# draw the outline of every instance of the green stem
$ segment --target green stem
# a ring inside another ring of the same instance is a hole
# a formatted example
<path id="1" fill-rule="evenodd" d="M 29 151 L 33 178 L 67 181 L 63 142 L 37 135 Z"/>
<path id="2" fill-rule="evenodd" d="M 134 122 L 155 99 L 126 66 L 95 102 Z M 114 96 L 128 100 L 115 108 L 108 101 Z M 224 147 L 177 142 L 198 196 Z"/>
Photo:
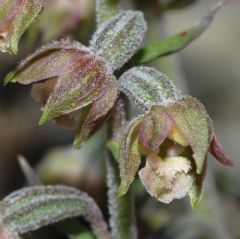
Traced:
<path id="1" fill-rule="evenodd" d="M 122 197 L 118 197 L 117 195 L 120 183 L 119 180 L 119 171 L 116 162 L 110 157 L 106 158 L 107 175 L 108 197 L 110 219 L 110 223 L 112 238 L 117 239 L 137 239 L 137 232 L 135 220 L 135 213 L 133 201 L 133 194 L 130 189 L 126 195 Z"/>
<path id="2" fill-rule="evenodd" d="M 133 193 L 130 189 L 127 194 L 121 197 L 117 196 L 120 184 L 119 170 L 117 161 L 111 156 L 109 151 L 106 160 L 107 177 L 108 195 L 108 199 L 110 219 L 110 224 L 112 236 L 113 239 L 137 239 L 137 233 L 135 213 L 134 204 Z M 126 120 L 126 102 L 122 95 L 116 104 L 112 119 L 109 123 L 109 130 L 110 128 L 109 137 L 110 140 L 118 140 L 119 133 Z"/>

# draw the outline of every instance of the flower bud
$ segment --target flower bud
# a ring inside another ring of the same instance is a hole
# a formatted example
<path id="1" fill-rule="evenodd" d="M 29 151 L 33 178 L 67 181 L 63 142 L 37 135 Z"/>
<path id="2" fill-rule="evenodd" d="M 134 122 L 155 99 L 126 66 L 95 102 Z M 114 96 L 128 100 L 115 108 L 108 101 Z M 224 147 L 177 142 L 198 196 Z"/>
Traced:
<path id="1" fill-rule="evenodd" d="M 140 45 L 146 29 L 146 24 L 142 13 L 137 11 L 124 11 L 112 19 L 101 25 L 91 40 L 90 47 L 86 47 L 77 42 L 63 41 L 54 42 L 41 48 L 21 63 L 14 72 L 10 73 L 5 79 L 5 83 L 12 82 L 17 82 L 23 84 L 33 84 L 32 96 L 44 105 L 44 112 L 40 120 L 40 125 L 53 118 L 58 124 L 76 129 L 76 138 L 74 143 L 76 147 L 80 147 L 102 124 L 118 98 L 119 91 L 117 81 L 113 73 L 113 71 L 125 64 L 136 51 Z"/>
<path id="2" fill-rule="evenodd" d="M 41 48 L 35 53 L 20 64 L 18 68 L 7 76 L 5 83 L 10 82 L 18 82 L 22 84 L 33 84 L 32 94 L 35 99 L 44 105 L 44 112 L 39 123 L 41 125 L 52 118 L 59 124 L 63 126 L 73 128 L 77 130 L 75 145 L 79 147 L 93 134 L 115 103 L 118 96 L 118 89 L 115 76 L 109 72 L 105 62 L 102 58 L 97 57 L 91 53 L 89 49 L 82 45 L 76 42 L 64 41 L 58 41 Z"/>
<path id="3" fill-rule="evenodd" d="M 124 65 L 134 54 L 138 50 L 140 46 L 147 28 L 142 12 L 136 11 L 123 11 L 123 12 L 114 17 L 113 19 L 100 27 L 93 36 L 90 44 L 92 49 L 97 56 L 104 58 L 113 71 L 114 70 L 118 69 Z"/>
<path id="4" fill-rule="evenodd" d="M 42 10 L 44 4 L 44 0 L 1 0 L 0 3 L 0 51 L 12 53 L 16 54 L 18 49 L 18 44 L 22 35 L 30 25 L 36 18 Z"/>

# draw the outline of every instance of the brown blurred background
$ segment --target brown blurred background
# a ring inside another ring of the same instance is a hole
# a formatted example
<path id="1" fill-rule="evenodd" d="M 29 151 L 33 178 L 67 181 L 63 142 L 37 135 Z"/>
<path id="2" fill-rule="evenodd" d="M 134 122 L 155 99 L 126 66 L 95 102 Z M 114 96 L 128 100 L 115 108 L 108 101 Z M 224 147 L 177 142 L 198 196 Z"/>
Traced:
<path id="1" fill-rule="evenodd" d="M 178 63 L 178 67 L 190 93 L 201 100 L 207 109 L 214 122 L 216 132 L 224 147 L 226 152 L 236 164 L 234 168 L 224 168 L 211 158 L 210 167 L 204 199 L 200 208 L 192 213 L 187 199 L 167 205 L 163 205 L 150 198 L 142 192 L 141 185 L 138 194 L 138 223 L 144 225 L 141 229 L 141 238 L 172 238 L 183 239 L 218 238 L 223 239 L 240 238 L 240 179 L 239 168 L 240 110 L 240 52 L 239 48 L 240 30 L 240 0 L 235 0 L 223 8 L 217 16 L 209 29 L 198 39 L 179 54 L 174 57 L 174 61 Z M 79 187 L 87 191 L 98 200 L 105 210 L 104 202 L 106 190 L 104 186 L 103 160 L 100 152 L 98 159 L 93 155 L 86 152 L 77 152 L 69 146 L 73 138 L 73 133 L 59 128 L 50 122 L 44 126 L 38 127 L 38 120 L 41 113 L 40 108 L 30 97 L 30 88 L 18 85 L 9 85 L 4 87 L 1 80 L 0 88 L 0 194 L 1 198 L 8 193 L 24 185 L 24 179 L 15 157 L 20 154 L 24 155 L 32 166 L 36 167 L 40 175 L 49 183 L 65 183 Z M 195 4 L 180 10 L 173 10 L 166 13 L 164 20 L 168 34 L 175 33 L 193 24 L 216 0 L 199 0 Z M 24 37 L 20 46 L 20 52 L 16 57 L 0 53 L 0 75 L 1 79 L 11 70 L 15 67 L 18 62 L 40 45 L 44 30 L 40 25 L 36 26 L 41 33 L 33 37 L 28 32 Z M 86 43 L 94 29 L 93 5 L 92 1 L 82 1 L 84 10 L 77 25 L 77 29 L 73 34 L 75 38 Z M 94 162 L 89 163 L 86 159 L 93 157 Z M 35 232 L 32 237 L 41 238 Z M 150 237 L 150 231 L 156 234 Z M 45 20 L 40 20 L 46 25 Z M 47 176 L 54 174 L 52 178 Z"/>

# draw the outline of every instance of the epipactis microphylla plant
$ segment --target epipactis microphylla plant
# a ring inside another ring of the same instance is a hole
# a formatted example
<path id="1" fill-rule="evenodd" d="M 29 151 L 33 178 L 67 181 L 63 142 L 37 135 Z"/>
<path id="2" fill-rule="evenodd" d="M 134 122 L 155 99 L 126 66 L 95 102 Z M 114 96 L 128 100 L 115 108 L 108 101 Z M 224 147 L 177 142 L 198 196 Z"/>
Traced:
<path id="1" fill-rule="evenodd" d="M 44 0 L 0 0 L 0 51 L 5 52 L 16 54 L 18 50 L 18 44 L 22 35 L 30 25 L 36 18 L 41 12 L 44 5 Z"/>
<path id="2" fill-rule="evenodd" d="M 140 49 L 141 44 L 148 26 L 141 11 L 122 10 L 118 0 L 98 0 L 96 3 L 97 31 L 93 34 L 88 47 L 74 40 L 58 40 L 41 47 L 34 53 L 21 62 L 15 70 L 7 75 L 4 83 L 19 83 L 25 85 L 32 84 L 32 97 L 43 105 L 43 114 L 39 122 L 40 126 L 50 119 L 62 126 L 76 130 L 74 145 L 78 148 L 82 147 L 103 123 L 107 123 L 109 128 L 108 145 L 116 161 L 109 155 L 107 162 L 107 177 L 110 223 L 111 233 L 100 210 L 92 198 L 86 194 L 73 188 L 61 186 L 33 186 L 16 192 L 5 198 L 0 204 L 0 239 L 14 239 L 25 233 L 64 219 L 80 216 L 84 216 L 90 224 L 96 236 L 103 239 L 137 238 L 130 186 L 138 174 L 148 193 L 161 202 L 168 203 L 189 195 L 193 207 L 197 207 L 202 195 L 207 164 L 207 155 L 209 151 L 222 165 L 233 166 L 232 162 L 225 154 L 215 135 L 212 122 L 203 105 L 195 98 L 183 94 L 166 75 L 151 67 L 141 66 L 130 68 L 130 66 L 144 63 L 180 51 L 205 31 L 212 21 L 215 14 L 226 1 L 220 1 L 192 27 L 175 35 Z M 22 34 L 41 11 L 44 1 L 30 0 L 0 0 L 0 51 L 16 53 L 19 40 Z M 124 117 L 127 113 L 125 106 L 127 102 L 132 102 L 143 113 L 128 122 Z M 165 1 L 164 10 L 182 7 L 196 1 L 173 1 Z M 24 172 L 33 185 L 41 181 L 25 161 Z M 120 173 L 121 182 L 118 181 Z"/>

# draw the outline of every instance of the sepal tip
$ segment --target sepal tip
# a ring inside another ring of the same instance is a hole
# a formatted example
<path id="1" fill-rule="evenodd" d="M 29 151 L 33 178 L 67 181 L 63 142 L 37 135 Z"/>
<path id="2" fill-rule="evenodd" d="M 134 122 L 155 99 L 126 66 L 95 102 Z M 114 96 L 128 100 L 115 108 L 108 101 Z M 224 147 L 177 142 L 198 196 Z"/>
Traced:
<path id="1" fill-rule="evenodd" d="M 129 188 L 130 184 L 129 186 L 129 183 L 125 182 L 121 182 L 118 192 L 118 197 L 120 197 L 124 196 L 127 192 Z"/>
<path id="2" fill-rule="evenodd" d="M 13 83 L 16 81 L 13 81 L 14 72 L 9 72 L 5 77 L 3 81 L 4 86 L 5 86 L 9 83 Z"/>
<path id="3" fill-rule="evenodd" d="M 38 125 L 39 123 L 39 127 L 40 126 L 44 125 L 47 121 L 51 119 L 49 116 L 49 112 L 46 110 L 45 109 L 40 119 Z"/>

